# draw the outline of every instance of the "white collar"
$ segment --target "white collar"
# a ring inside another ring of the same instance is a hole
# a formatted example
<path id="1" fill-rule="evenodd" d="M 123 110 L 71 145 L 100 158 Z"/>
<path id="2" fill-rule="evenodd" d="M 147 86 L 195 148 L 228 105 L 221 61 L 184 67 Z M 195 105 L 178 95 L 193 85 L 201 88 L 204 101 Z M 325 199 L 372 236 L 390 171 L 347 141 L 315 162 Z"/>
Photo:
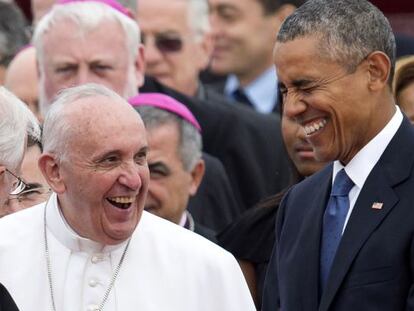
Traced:
<path id="1" fill-rule="evenodd" d="M 68 248 L 73 251 L 91 253 L 98 252 L 109 253 L 126 245 L 127 241 L 121 243 L 116 245 L 105 245 L 80 236 L 72 229 L 65 219 L 60 209 L 56 193 L 52 193 L 49 199 L 45 204 L 45 208 L 47 208 L 46 215 L 47 226 L 50 231 L 57 240 Z"/>
<path id="2" fill-rule="evenodd" d="M 333 175 L 332 182 L 333 182 L 337 173 L 344 167 L 347 174 L 358 188 L 361 190 L 368 176 L 378 161 L 403 121 L 403 116 L 398 106 L 396 106 L 396 111 L 391 119 L 383 129 L 367 144 L 359 151 L 345 167 L 337 159 L 334 163 L 333 168 Z"/>
<path id="3" fill-rule="evenodd" d="M 253 81 L 243 88 L 243 90 L 257 111 L 263 113 L 268 113 L 272 112 L 274 106 L 277 101 L 278 91 L 277 82 L 278 84 L 276 70 L 275 66 L 271 66 Z M 224 92 L 227 96 L 231 96 L 231 94 L 240 87 L 240 83 L 238 79 L 235 75 L 229 75 L 226 81 Z"/>

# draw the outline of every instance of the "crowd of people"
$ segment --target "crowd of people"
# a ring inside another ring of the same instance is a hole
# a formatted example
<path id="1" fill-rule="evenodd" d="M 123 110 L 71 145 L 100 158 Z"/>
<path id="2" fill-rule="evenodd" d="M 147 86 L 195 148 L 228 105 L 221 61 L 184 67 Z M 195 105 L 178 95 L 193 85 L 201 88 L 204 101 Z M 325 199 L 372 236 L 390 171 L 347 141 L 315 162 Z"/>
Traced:
<path id="1" fill-rule="evenodd" d="M 253 310 L 356 310 L 414 310 L 413 194 L 414 184 L 414 55 L 397 55 L 398 40 L 383 12 L 366 0 L 41 0 L 32 0 L 33 20 L 30 24 L 14 2 L 0 2 L 0 183 L 0 310 L 12 311 L 47 310 L 178 310 Z"/>

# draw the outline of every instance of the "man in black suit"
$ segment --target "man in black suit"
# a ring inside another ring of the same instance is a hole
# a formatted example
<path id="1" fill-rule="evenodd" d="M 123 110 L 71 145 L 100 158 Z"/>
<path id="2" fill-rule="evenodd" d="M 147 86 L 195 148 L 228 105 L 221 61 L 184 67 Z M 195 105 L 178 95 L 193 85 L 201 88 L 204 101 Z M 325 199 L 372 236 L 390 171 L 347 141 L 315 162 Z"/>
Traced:
<path id="1" fill-rule="evenodd" d="M 414 129 L 396 106 L 390 88 L 395 64 L 395 39 L 388 21 L 380 11 L 366 0 L 310 0 L 289 17 L 282 26 L 275 45 L 274 56 L 284 98 L 285 114 L 303 127 L 318 159 L 335 162 L 320 172 L 306 179 L 288 192 L 281 205 L 276 225 L 277 239 L 266 279 L 263 310 L 325 310 L 381 311 L 414 310 L 413 280 L 414 242 Z"/>
<path id="2" fill-rule="evenodd" d="M 284 19 L 305 1 L 301 0 L 208 0 L 210 7 L 210 13 L 214 48 L 209 69 L 213 74 L 222 75 L 222 79 L 218 79 L 210 85 L 227 97 L 234 104 L 238 102 L 261 113 L 276 112 L 279 99 L 277 86 L 277 77 L 272 55 L 275 31 L 277 31 Z"/>

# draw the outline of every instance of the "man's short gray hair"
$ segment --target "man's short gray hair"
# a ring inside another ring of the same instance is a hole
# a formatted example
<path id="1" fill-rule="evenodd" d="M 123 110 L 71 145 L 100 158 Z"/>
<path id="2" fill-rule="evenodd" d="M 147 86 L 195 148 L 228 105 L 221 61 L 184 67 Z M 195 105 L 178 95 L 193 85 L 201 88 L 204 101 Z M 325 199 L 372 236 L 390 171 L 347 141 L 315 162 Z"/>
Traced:
<path id="1" fill-rule="evenodd" d="M 189 22 L 195 34 L 197 39 L 199 39 L 208 32 L 210 31 L 209 12 L 209 6 L 207 0 L 183 0 L 188 2 L 189 9 L 188 14 Z"/>
<path id="2" fill-rule="evenodd" d="M 3 87 L 0 87 L 0 164 L 4 165 L 13 170 L 17 170 L 24 156 L 25 146 L 28 136 L 35 140 L 40 140 L 40 129 L 38 121 L 34 115 L 25 104 L 14 95 Z"/>
<path id="3" fill-rule="evenodd" d="M 123 102 L 129 106 L 129 105 L 123 98 L 113 91 L 102 85 L 91 83 L 78 86 L 67 88 L 58 93 L 47 114 L 43 124 L 42 140 L 42 144 L 44 152 L 47 152 L 55 155 L 58 161 L 67 156 L 69 136 L 72 134 L 74 125 L 68 117 L 66 112 L 65 107 L 74 103 L 81 99 L 91 97 L 101 96 L 109 98 L 115 101 Z"/>
<path id="4" fill-rule="evenodd" d="M 354 71 L 360 62 L 372 52 L 376 51 L 380 51 L 386 54 L 389 58 L 391 62 L 391 70 L 389 80 L 389 84 L 392 81 L 394 72 L 396 52 L 395 38 L 390 25 L 388 21 L 381 11 L 369 2 L 365 0 L 309 0 L 288 17 L 282 25 L 279 31 L 277 38 L 277 42 L 285 42 L 293 40 L 300 37 L 310 36 L 314 36 L 320 39 L 321 56 L 338 62 L 350 72 Z"/>
<path id="5" fill-rule="evenodd" d="M 40 20 L 35 29 L 33 37 L 33 43 L 36 48 L 38 59 L 42 66 L 44 59 L 44 53 L 43 40 L 46 33 L 53 31 L 54 25 L 61 23 L 64 20 L 69 20 L 75 23 L 80 33 L 87 33 L 99 27 L 104 22 L 110 20 L 118 22 L 124 32 L 131 61 L 136 57 L 139 50 L 140 38 L 140 32 L 137 24 L 134 20 L 112 8 L 109 5 L 93 1 L 88 1 L 84 2 L 75 2 L 71 3 L 54 5 L 50 11 Z"/>
<path id="6" fill-rule="evenodd" d="M 200 133 L 193 125 L 172 113 L 152 106 L 136 106 L 134 108 L 140 115 L 148 132 L 166 124 L 176 124 L 179 131 L 179 146 L 177 146 L 179 156 L 182 162 L 184 169 L 188 172 L 192 170 L 201 158 L 202 150 L 202 139 Z"/>

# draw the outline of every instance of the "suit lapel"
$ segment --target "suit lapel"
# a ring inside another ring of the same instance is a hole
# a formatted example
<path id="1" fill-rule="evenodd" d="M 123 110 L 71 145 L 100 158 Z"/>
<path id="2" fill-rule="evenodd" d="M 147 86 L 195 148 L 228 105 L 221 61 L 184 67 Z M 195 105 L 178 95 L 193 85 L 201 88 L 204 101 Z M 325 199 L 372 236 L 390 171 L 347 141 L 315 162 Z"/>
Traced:
<path id="1" fill-rule="evenodd" d="M 359 195 L 338 248 L 327 283 L 326 288 L 321 299 L 319 310 L 322 311 L 327 310 L 344 279 L 354 259 L 365 242 L 398 202 L 398 197 L 394 191 L 393 186 L 409 177 L 410 171 L 406 168 L 413 163 L 413 152 L 412 147 L 406 148 L 411 145 L 413 139 L 411 125 L 404 120 L 402 125 L 392 140 L 382 156 L 368 177 Z M 381 209 L 373 208 L 373 203 L 382 203 Z M 396 157 L 397 150 L 400 154 Z"/>

